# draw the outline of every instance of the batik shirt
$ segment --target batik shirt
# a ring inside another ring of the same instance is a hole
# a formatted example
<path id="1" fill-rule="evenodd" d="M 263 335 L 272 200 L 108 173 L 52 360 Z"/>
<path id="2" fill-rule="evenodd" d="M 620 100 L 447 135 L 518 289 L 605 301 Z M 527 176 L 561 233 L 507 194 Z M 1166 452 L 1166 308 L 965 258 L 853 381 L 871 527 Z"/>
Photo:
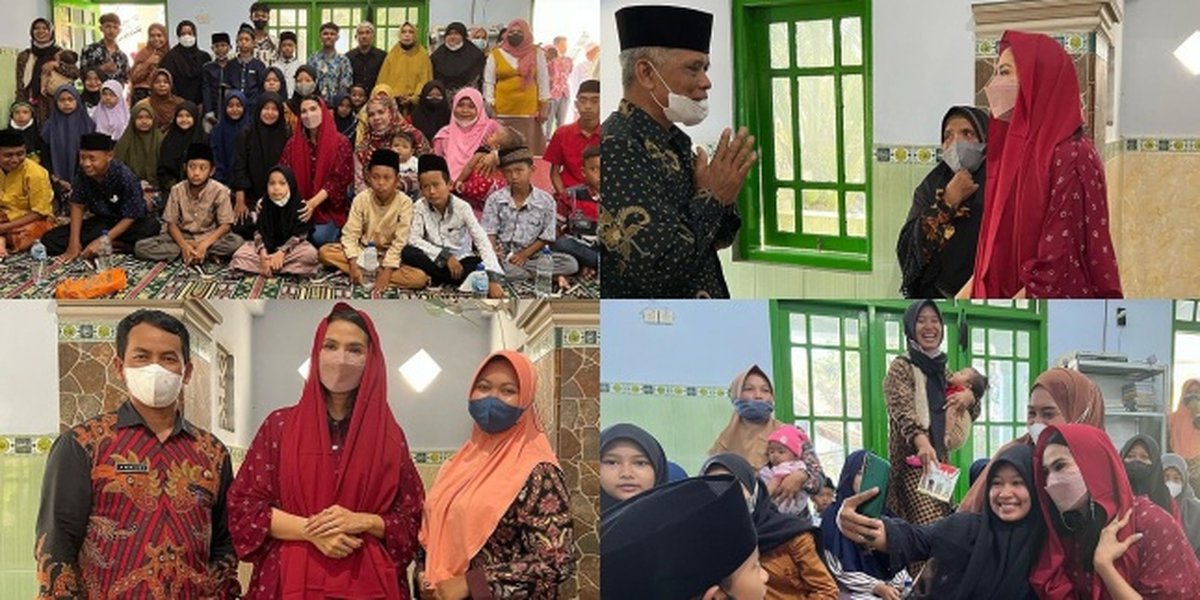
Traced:
<path id="1" fill-rule="evenodd" d="M 646 112 L 623 100 L 618 110 L 604 122 L 601 146 L 604 159 L 604 202 L 600 210 L 600 250 L 604 273 L 601 292 L 604 298 L 685 298 L 704 297 L 727 298 L 729 294 L 717 253 L 718 249 L 731 245 L 741 223 L 735 205 L 726 208 L 706 190 L 696 190 L 694 176 L 694 159 L 691 139 L 676 126 L 665 130 Z"/>
<path id="2" fill-rule="evenodd" d="M 240 595 L 236 556 L 227 526 L 226 493 L 232 481 L 231 457 L 221 441 L 178 416 L 169 436 L 161 442 L 128 400 L 115 412 L 90 419 L 58 437 L 49 454 L 36 529 L 36 555 L 39 598 L 140 598 L 170 600 L 189 598 L 235 598 Z"/>
<path id="3" fill-rule="evenodd" d="M 574 537 L 569 494 L 562 471 L 552 464 L 541 463 L 532 470 L 527 481 L 481 550 L 471 559 L 466 576 L 471 598 L 478 600 L 503 599 L 534 599 L 557 598 L 559 585 L 574 575 L 577 560 L 573 552 Z M 424 551 L 418 554 L 417 571 L 424 572 Z"/>
<path id="4" fill-rule="evenodd" d="M 353 70 L 350 60 L 345 55 L 334 52 L 328 55 L 322 50 L 311 55 L 308 61 L 308 65 L 317 71 L 317 84 L 319 93 L 322 98 L 331 99 L 341 93 L 347 93 L 353 84 Z"/>
<path id="5" fill-rule="evenodd" d="M 125 218 L 138 219 L 146 216 L 147 210 L 143 195 L 140 178 L 128 167 L 115 158 L 110 163 L 103 181 L 99 181 L 77 170 L 72 186 L 71 203 L 83 205 L 92 215 L 108 220 L 117 220 Z"/>
<path id="6" fill-rule="evenodd" d="M 80 56 L 81 74 L 90 69 L 100 69 L 102 64 L 112 60 L 117 68 L 111 76 L 102 70 L 103 76 L 116 80 L 122 83 L 127 83 L 130 66 L 129 56 L 119 49 L 110 53 L 102 40 L 85 47 Z"/>

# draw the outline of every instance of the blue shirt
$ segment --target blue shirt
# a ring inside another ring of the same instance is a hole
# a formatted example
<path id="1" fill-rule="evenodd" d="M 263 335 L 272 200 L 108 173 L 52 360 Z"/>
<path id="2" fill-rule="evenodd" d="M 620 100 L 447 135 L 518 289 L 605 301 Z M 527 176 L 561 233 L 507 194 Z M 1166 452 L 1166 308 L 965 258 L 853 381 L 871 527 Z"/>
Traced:
<path id="1" fill-rule="evenodd" d="M 82 169 L 77 169 L 72 185 L 71 203 L 82 205 L 95 216 L 105 219 L 117 220 L 125 218 L 138 219 L 147 215 L 147 209 L 143 196 L 140 178 L 127 166 L 118 160 L 112 159 L 102 182 L 82 173 Z"/>

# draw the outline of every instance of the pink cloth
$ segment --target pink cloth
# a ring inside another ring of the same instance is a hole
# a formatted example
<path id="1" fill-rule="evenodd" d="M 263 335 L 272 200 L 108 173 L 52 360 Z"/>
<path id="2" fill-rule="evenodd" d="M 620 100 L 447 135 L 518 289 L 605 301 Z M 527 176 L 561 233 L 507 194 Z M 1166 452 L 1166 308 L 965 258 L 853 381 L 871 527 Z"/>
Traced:
<path id="1" fill-rule="evenodd" d="M 477 149 L 485 143 L 489 137 L 500 125 L 486 115 L 482 94 L 476 89 L 468 87 L 460 90 L 455 94 L 452 104 L 452 109 L 464 98 L 470 99 L 477 109 L 477 119 L 473 124 L 466 126 L 459 125 L 456 118 L 452 118 L 450 124 L 444 127 L 435 135 L 433 143 L 433 152 L 446 159 L 452 179 L 457 179 L 461 171 L 474 155 Z"/>
<path id="2" fill-rule="evenodd" d="M 302 238 L 297 237 L 290 240 L 280 248 L 285 254 L 283 266 L 277 273 L 307 277 L 314 276 L 319 266 L 317 249 L 310 243 Z M 230 265 L 232 269 L 254 274 L 261 274 L 260 267 L 259 253 L 262 248 L 261 238 L 256 234 L 255 241 L 247 242 L 240 247 L 231 258 Z"/>

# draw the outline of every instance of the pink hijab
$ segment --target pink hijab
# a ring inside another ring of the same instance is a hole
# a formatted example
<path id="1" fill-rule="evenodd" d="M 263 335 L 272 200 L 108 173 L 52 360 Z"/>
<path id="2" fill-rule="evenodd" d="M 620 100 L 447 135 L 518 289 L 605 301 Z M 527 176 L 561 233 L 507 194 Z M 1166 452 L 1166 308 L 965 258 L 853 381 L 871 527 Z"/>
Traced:
<path id="1" fill-rule="evenodd" d="M 487 116 L 481 93 L 476 88 L 466 87 L 456 92 L 451 105 L 452 111 L 464 97 L 470 99 L 477 109 L 477 118 L 472 124 L 464 126 L 459 123 L 457 118 L 452 117 L 450 124 L 442 128 L 434 137 L 434 152 L 446 159 L 452 179 L 457 179 L 461 171 L 474 155 L 477 149 L 485 143 L 487 138 L 498 126 L 497 122 Z"/>

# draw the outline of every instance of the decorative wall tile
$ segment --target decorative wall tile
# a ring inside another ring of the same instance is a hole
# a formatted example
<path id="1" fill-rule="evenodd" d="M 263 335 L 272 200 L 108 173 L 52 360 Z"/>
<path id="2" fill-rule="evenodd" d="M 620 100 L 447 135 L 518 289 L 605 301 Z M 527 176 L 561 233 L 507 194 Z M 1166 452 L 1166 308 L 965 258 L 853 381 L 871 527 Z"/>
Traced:
<path id="1" fill-rule="evenodd" d="M 613 383 L 602 383 L 598 385 L 600 393 L 685 397 L 723 398 L 728 396 L 728 389 L 723 387 L 709 386 L 691 386 L 675 384 L 652 384 L 617 382 Z"/>
<path id="2" fill-rule="evenodd" d="M 1200 152 L 1200 139 L 1190 138 L 1129 138 L 1124 140 L 1124 149 L 1128 152 L 1173 153 L 1195 153 Z"/>
<path id="3" fill-rule="evenodd" d="M 59 341 L 88 341 L 92 342 L 115 341 L 118 321 L 67 321 L 59 323 Z"/>
<path id="4" fill-rule="evenodd" d="M 18 434 L 12 435 L 0 436 L 0 455 L 42 455 L 47 454 L 56 436 L 47 434 L 37 435 L 27 435 Z"/>
<path id="5" fill-rule="evenodd" d="M 1095 32 L 1063 32 L 1061 33 L 1049 33 L 1045 34 L 1060 43 L 1069 55 L 1079 55 L 1094 52 L 1096 48 Z M 982 37 L 976 39 L 976 58 L 997 58 L 999 54 L 999 47 L 1000 37 Z"/>
<path id="6" fill-rule="evenodd" d="M 941 148 L 937 146 L 899 145 L 881 145 L 875 147 L 875 161 L 882 163 L 899 163 L 932 165 L 941 160 Z"/>
<path id="7" fill-rule="evenodd" d="M 557 347 L 565 348 L 572 347 L 598 347 L 600 342 L 600 332 L 598 328 L 579 328 L 565 327 L 556 329 Z"/>

